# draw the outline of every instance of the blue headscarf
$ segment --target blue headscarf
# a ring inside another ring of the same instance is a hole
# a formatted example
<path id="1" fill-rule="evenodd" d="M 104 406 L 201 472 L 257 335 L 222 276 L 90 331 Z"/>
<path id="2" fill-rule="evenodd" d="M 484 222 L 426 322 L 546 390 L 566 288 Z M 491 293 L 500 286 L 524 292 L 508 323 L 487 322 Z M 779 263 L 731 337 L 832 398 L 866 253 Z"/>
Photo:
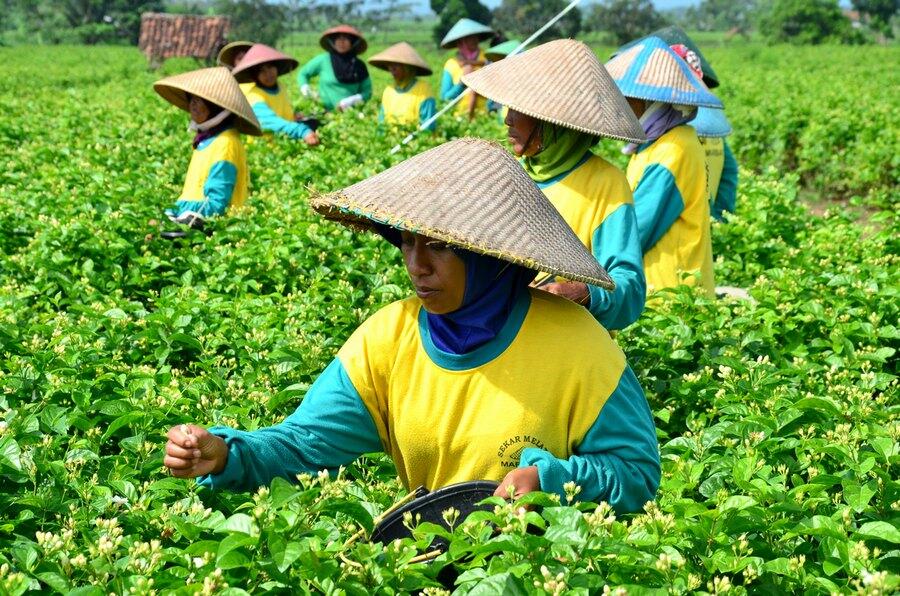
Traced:
<path id="1" fill-rule="evenodd" d="M 452 247 L 453 252 L 464 261 L 466 278 L 463 300 L 458 310 L 442 315 L 427 313 L 427 321 L 432 340 L 438 349 L 455 354 L 463 354 L 473 351 L 496 337 L 506 322 L 520 294 L 525 291 L 536 275 L 536 271 L 492 257 L 482 255 L 456 247 Z M 395 246 L 400 247 L 400 234 L 398 230 L 379 224 L 374 224 L 378 233 Z"/>

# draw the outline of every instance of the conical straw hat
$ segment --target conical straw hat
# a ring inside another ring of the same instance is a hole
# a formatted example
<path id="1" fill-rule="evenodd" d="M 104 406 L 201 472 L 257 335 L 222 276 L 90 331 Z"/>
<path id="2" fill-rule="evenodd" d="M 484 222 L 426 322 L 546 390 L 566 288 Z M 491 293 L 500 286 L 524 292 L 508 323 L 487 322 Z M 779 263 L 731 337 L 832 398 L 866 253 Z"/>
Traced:
<path id="1" fill-rule="evenodd" d="M 687 123 L 696 130 L 698 136 L 710 138 L 725 137 L 731 134 L 732 128 L 725 114 L 724 110 L 702 107 L 698 109 L 696 117 Z"/>
<path id="2" fill-rule="evenodd" d="M 485 51 L 485 55 L 488 60 L 497 61 L 506 57 L 521 44 L 521 41 L 517 39 L 511 39 L 490 47 Z"/>
<path id="3" fill-rule="evenodd" d="M 444 144 L 415 156 L 387 170 L 337 192 L 313 196 L 311 206 L 327 217 L 349 225 L 371 228 L 371 223 L 376 222 L 431 237 L 474 252 L 499 258 L 522 266 L 613 290 L 614 282 L 582 244 L 561 216 L 525 172 L 516 159 L 495 143 L 475 138 L 462 138 Z"/>
<path id="4" fill-rule="evenodd" d="M 217 58 L 217 65 L 228 67 L 229 69 L 234 68 L 236 60 L 235 59 L 235 55 L 241 52 L 245 53 L 254 45 L 253 42 L 245 41 L 235 41 L 224 46 L 220 51 Z"/>
<path id="5" fill-rule="evenodd" d="M 695 42 L 687 34 L 683 29 L 677 26 L 667 26 L 651 33 L 645 37 L 640 38 L 627 43 L 619 48 L 611 57 L 612 58 L 626 50 L 643 41 L 648 37 L 658 37 L 670 45 L 682 44 L 695 53 L 699 57 L 703 73 L 703 80 L 707 87 L 711 89 L 719 86 L 719 80 L 711 65 L 706 59 Z"/>
<path id="6" fill-rule="evenodd" d="M 277 68 L 279 77 L 296 69 L 299 64 L 297 60 L 269 46 L 256 43 L 245 54 L 238 64 L 236 64 L 232 71 L 232 75 L 241 83 L 250 82 L 253 80 L 253 67 L 267 63 L 271 63 Z"/>
<path id="7" fill-rule="evenodd" d="M 355 49 L 355 55 L 359 55 L 365 53 L 367 49 L 367 43 L 361 32 L 353 26 L 346 24 L 342 24 L 328 29 L 321 34 L 319 42 L 321 47 L 327 51 L 332 50 L 328 42 L 328 37 L 332 35 L 343 34 L 356 38 Z"/>
<path id="8" fill-rule="evenodd" d="M 468 18 L 461 18 L 445 35 L 439 46 L 444 49 L 451 49 L 459 39 L 472 35 L 476 35 L 482 40 L 492 37 L 495 31 L 490 27 Z"/>
<path id="9" fill-rule="evenodd" d="M 380 69 L 387 70 L 390 63 L 400 64 L 412 67 L 417 76 L 427 76 L 432 74 L 432 70 L 427 63 L 415 50 L 411 45 L 405 42 L 401 42 L 391 46 L 368 59 L 368 63 Z"/>
<path id="10" fill-rule="evenodd" d="M 552 41 L 488 65 L 477 71 L 462 76 L 462 82 L 477 93 L 510 108 L 538 119 L 583 132 L 639 144 L 646 140 L 643 130 L 633 112 L 609 75 L 590 48 L 581 42 L 568 39 Z"/>
<path id="11" fill-rule="evenodd" d="M 658 101 L 663 103 L 723 108 L 721 101 L 710 92 L 685 61 L 681 58 L 661 38 L 649 37 L 613 58 L 606 63 L 606 68 L 624 96 L 651 101 Z"/>
<path id="12" fill-rule="evenodd" d="M 154 83 L 154 90 L 167 101 L 185 111 L 189 112 L 188 94 L 202 98 L 231 112 L 236 116 L 236 128 L 245 134 L 257 136 L 262 134 L 258 121 L 237 82 L 226 67 L 215 67 L 196 70 L 168 77 Z"/>

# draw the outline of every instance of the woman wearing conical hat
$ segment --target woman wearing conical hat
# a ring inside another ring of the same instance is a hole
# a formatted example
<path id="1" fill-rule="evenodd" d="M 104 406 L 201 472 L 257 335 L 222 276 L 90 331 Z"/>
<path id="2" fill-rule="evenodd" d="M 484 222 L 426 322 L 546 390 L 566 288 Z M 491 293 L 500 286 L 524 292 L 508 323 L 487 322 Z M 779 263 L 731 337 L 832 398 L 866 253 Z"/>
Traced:
<path id="1" fill-rule="evenodd" d="M 227 44 L 220 50 L 217 56 L 217 64 L 233 70 L 236 65 L 246 53 L 255 43 L 247 41 L 236 41 Z"/>
<path id="2" fill-rule="evenodd" d="M 721 108 L 721 103 L 694 73 L 690 66 L 661 39 L 651 36 L 607 62 L 606 67 L 641 123 L 648 142 L 628 144 L 622 151 L 631 156 L 626 173 L 633 192 L 648 289 L 652 291 L 684 284 L 698 284 L 712 297 L 714 291 L 709 206 L 705 154 L 694 129 L 686 123 L 695 118 L 698 106 Z"/>
<path id="3" fill-rule="evenodd" d="M 598 286 L 611 286 L 611 281 L 511 155 L 495 144 L 475 139 L 460 139 L 424 152 L 386 171 L 330 195 L 315 197 L 312 206 L 327 217 L 352 226 L 370 228 L 399 248 L 416 295 L 381 308 L 355 331 L 310 389 L 296 411 L 280 424 L 251 432 L 222 427 L 176 426 L 169 431 L 164 462 L 176 477 L 200 477 L 200 483 L 209 487 L 249 490 L 268 485 L 274 477 L 294 479 L 299 472 L 334 471 L 365 453 L 383 451 L 391 455 L 404 486 L 435 489 L 462 481 L 480 479 L 502 481 L 496 493 L 505 497 L 511 485 L 519 495 L 536 489 L 563 495 L 566 482 L 579 484 L 583 500 L 607 501 L 619 512 L 636 511 L 653 498 L 660 479 L 658 447 L 652 416 L 638 381 L 610 335 L 584 309 L 560 297 L 528 288 L 536 270 L 549 271 Z"/>
<path id="4" fill-rule="evenodd" d="M 367 42 L 359 31 L 350 25 L 342 24 L 325 31 L 320 38 L 320 46 L 326 51 L 314 57 L 301 68 L 298 74 L 298 83 L 303 95 L 309 97 L 317 97 L 322 103 L 326 110 L 347 110 L 370 99 L 372 94 L 372 84 L 365 63 L 357 57 L 367 50 Z M 311 86 L 312 80 L 318 78 L 318 91 L 314 92 Z"/>
<path id="5" fill-rule="evenodd" d="M 467 89 L 461 80 L 462 76 L 476 71 L 486 63 L 486 57 L 479 46 L 480 42 L 492 37 L 494 32 L 491 28 L 468 18 L 462 18 L 446 33 L 440 45 L 444 49 L 456 49 L 456 53 L 445 62 L 441 80 L 440 97 L 442 101 L 450 101 L 456 98 Z M 487 104 L 485 98 L 475 94 L 470 94 L 458 103 L 455 109 L 455 114 L 472 119 L 477 115 L 487 113 Z"/>
<path id="6" fill-rule="evenodd" d="M 646 294 L 641 252 L 631 191 L 624 173 L 590 150 L 603 137 L 639 142 L 644 138 L 638 122 L 602 65 L 587 45 L 573 40 L 557 40 L 505 59 L 463 78 L 464 82 L 476 92 L 510 108 L 506 118 L 513 151 L 520 157 L 527 172 L 615 282 L 615 292 L 576 281 L 569 281 L 542 274 L 536 282 L 540 287 L 584 305 L 605 328 L 612 330 L 623 329 L 635 321 L 643 310 Z"/>
<path id="7" fill-rule="evenodd" d="M 292 71 L 299 65 L 296 60 L 264 44 L 254 44 L 244 55 L 231 72 L 241 85 L 241 89 L 251 106 L 265 133 L 282 136 L 303 141 L 309 145 L 319 145 L 319 140 L 317 133 L 304 123 L 297 120 L 285 85 L 279 84 L 278 77 Z"/>
<path id="8" fill-rule="evenodd" d="M 166 78 L 155 83 L 154 90 L 167 101 L 191 115 L 190 129 L 196 133 L 192 141 L 193 151 L 181 195 L 174 206 L 165 213 L 175 222 L 193 227 L 202 227 L 205 219 L 241 207 L 248 197 L 248 171 L 244 147 L 239 133 L 260 135 L 261 131 L 256 117 L 227 68 L 217 67 L 193 71 Z"/>
<path id="9" fill-rule="evenodd" d="M 738 180 L 738 163 L 725 138 L 733 131 L 723 110 L 704 107 L 700 107 L 695 118 L 688 123 L 695 129 L 706 154 L 708 177 L 708 184 L 712 215 L 717 220 L 724 220 L 724 212 L 735 212 Z M 682 29 L 676 26 L 669 26 L 651 33 L 646 37 L 658 37 L 671 46 L 693 69 L 710 90 L 719 86 L 719 77 L 691 37 Z M 632 47 L 645 38 L 641 38 L 624 45 L 613 56 Z"/>
<path id="10" fill-rule="evenodd" d="M 431 69 L 411 45 L 405 42 L 400 42 L 375 55 L 368 60 L 371 65 L 390 72 L 394 81 L 393 85 L 387 85 L 382 95 L 382 101 L 379 113 L 379 121 L 392 125 L 408 126 L 424 123 L 436 113 L 436 105 L 433 92 L 428 82 L 423 78 L 432 74 Z M 428 130 L 435 130 L 434 122 Z"/>

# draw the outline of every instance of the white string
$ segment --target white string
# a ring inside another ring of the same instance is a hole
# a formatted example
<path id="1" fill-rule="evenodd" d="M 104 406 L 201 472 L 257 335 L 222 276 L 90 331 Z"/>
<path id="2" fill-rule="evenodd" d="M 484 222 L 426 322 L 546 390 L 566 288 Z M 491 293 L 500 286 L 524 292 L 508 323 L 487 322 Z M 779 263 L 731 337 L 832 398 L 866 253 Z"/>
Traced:
<path id="1" fill-rule="evenodd" d="M 452 108 L 470 93 L 474 93 L 472 90 L 468 89 L 452 100 L 439 111 L 427 120 L 419 125 L 417 129 L 411 133 L 389 151 L 391 155 L 396 154 L 405 145 L 412 141 L 419 132 L 426 129 Z M 581 2 L 581 0 L 572 0 L 566 7 L 536 31 L 512 51 L 509 55 L 513 55 L 519 53 L 533 41 L 551 27 Z"/>

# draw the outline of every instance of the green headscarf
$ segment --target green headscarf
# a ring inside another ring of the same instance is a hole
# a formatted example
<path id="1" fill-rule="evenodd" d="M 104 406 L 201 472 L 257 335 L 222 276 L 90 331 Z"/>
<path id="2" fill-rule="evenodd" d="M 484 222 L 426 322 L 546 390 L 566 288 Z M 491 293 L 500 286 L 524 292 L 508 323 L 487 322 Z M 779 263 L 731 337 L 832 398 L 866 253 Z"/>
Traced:
<path id="1" fill-rule="evenodd" d="M 541 120 L 542 132 L 542 150 L 530 157 L 523 158 L 522 162 L 525 170 L 534 182 L 543 182 L 571 170 L 599 140 L 598 136 L 592 135 Z"/>

